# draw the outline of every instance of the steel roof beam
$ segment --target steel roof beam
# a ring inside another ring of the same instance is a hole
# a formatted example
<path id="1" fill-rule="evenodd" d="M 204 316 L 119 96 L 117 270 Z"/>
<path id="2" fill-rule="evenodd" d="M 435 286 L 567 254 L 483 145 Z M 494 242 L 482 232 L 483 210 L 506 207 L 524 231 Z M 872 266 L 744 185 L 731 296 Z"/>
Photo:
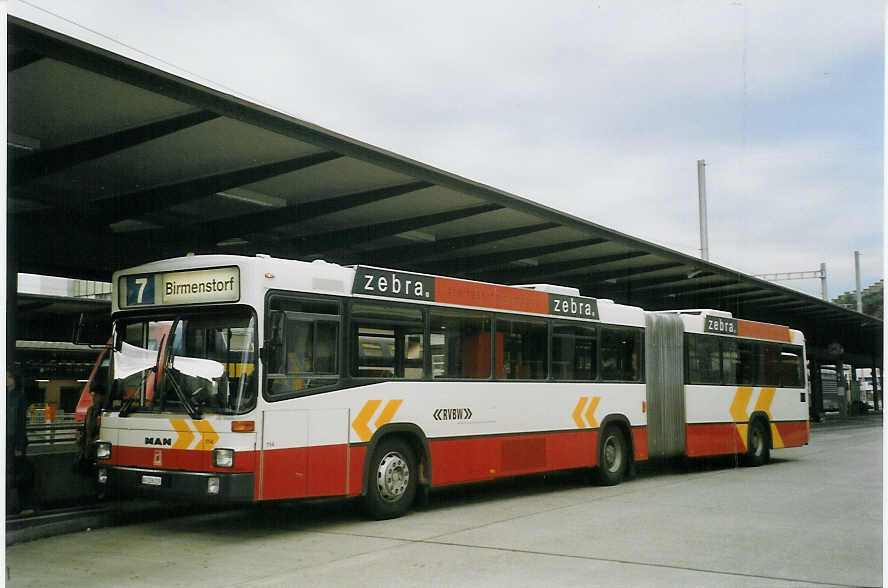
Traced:
<path id="1" fill-rule="evenodd" d="M 358 263 L 397 263 L 403 261 L 414 262 L 441 255 L 450 254 L 459 250 L 516 237 L 525 236 L 530 234 L 559 227 L 557 223 L 548 222 L 500 230 L 459 236 L 428 243 L 421 243 L 406 245 L 400 245 L 379 249 L 355 252 L 350 256 Z"/>
<path id="2" fill-rule="evenodd" d="M 203 123 L 218 118 L 218 114 L 202 110 L 121 131 L 48 150 L 26 155 L 10 161 L 8 174 L 10 187 L 19 186 L 39 178 L 50 175 L 84 162 L 100 158 L 111 154 Z"/>
<path id="3" fill-rule="evenodd" d="M 166 209 L 186 202 L 213 195 L 218 192 L 252 183 L 317 165 L 342 157 L 340 153 L 322 152 L 315 154 L 204 177 L 128 193 L 91 202 L 101 223 L 106 225 Z"/>
<path id="4" fill-rule="evenodd" d="M 486 268 L 499 267 L 511 262 L 584 247 L 597 245 L 606 242 L 606 239 L 589 239 L 565 242 L 549 245 L 531 247 L 462 258 L 449 262 L 435 263 L 437 272 L 443 274 L 453 273 L 466 274 L 475 274 Z"/>
<path id="5" fill-rule="evenodd" d="M 175 234 L 180 237 L 169 236 L 167 240 L 171 245 L 180 248 L 213 248 L 219 242 L 229 238 L 244 237 L 253 234 L 266 232 L 279 226 L 306 222 L 321 216 L 343 211 L 421 190 L 432 186 L 427 182 L 410 182 L 410 183 L 354 193 L 296 205 L 223 219 L 176 226 Z M 139 241 L 139 235 L 156 234 L 160 229 L 151 229 L 126 234 L 132 235 Z M 270 242 L 272 237 L 264 234 L 263 242 Z M 168 231 L 169 227 L 164 227 L 162 231 Z"/>
<path id="6" fill-rule="evenodd" d="M 677 287 L 673 284 L 680 284 L 688 282 L 687 280 L 666 284 L 661 288 L 657 288 L 657 290 L 664 289 L 669 290 L 661 295 L 670 296 L 691 296 L 697 294 L 704 293 L 716 287 L 729 286 L 738 282 L 733 279 L 728 279 L 721 282 L 691 285 L 683 287 Z M 654 288 L 648 287 L 644 288 L 632 288 L 636 291 L 643 290 L 646 295 L 655 295 L 650 291 Z M 632 286 L 630 282 L 629 286 Z"/>
<path id="7" fill-rule="evenodd" d="M 7 56 L 7 72 L 8 74 L 25 67 L 44 58 L 44 55 L 28 50 L 24 49 Z"/>
<path id="8" fill-rule="evenodd" d="M 728 300 L 728 299 L 740 301 L 739 298 L 745 293 L 760 292 L 760 289 L 754 286 L 743 286 L 741 283 L 716 286 L 708 289 L 695 291 L 690 297 L 698 296 L 701 294 L 711 295 L 722 300 Z M 683 297 L 680 295 L 675 298 Z"/>
<path id="9" fill-rule="evenodd" d="M 423 228 L 502 209 L 502 205 L 494 204 L 487 204 L 393 221 L 392 221 L 309 235 L 289 240 L 292 250 L 302 256 L 326 251 L 332 249 L 343 248 L 358 243 L 372 241 L 386 236 Z"/>
<path id="10" fill-rule="evenodd" d="M 693 278 L 688 278 L 681 276 L 670 276 L 665 282 L 663 278 L 648 278 L 641 280 L 634 280 L 629 284 L 635 291 L 643 291 L 649 289 L 649 287 L 661 285 L 664 286 L 684 283 L 688 283 L 690 280 L 694 280 L 702 278 L 707 278 L 716 275 L 712 272 L 704 272 L 697 275 Z"/>
<path id="11" fill-rule="evenodd" d="M 634 282 L 632 278 L 669 269 L 673 269 L 685 265 L 681 263 L 675 262 L 635 268 L 628 268 L 590 274 L 583 276 L 583 281 L 591 286 L 603 282 L 607 283 L 612 281 L 623 280 L 625 279 Z M 664 276 L 658 279 L 664 279 Z"/>
<path id="12" fill-rule="evenodd" d="M 608 263 L 633 259 L 649 255 L 651 253 L 636 251 L 602 256 L 557 262 L 536 266 L 529 266 L 525 268 L 488 273 L 484 273 L 480 276 L 486 281 L 505 283 L 520 281 L 524 282 L 537 281 L 559 275 L 579 269 L 587 268 L 591 265 Z"/>

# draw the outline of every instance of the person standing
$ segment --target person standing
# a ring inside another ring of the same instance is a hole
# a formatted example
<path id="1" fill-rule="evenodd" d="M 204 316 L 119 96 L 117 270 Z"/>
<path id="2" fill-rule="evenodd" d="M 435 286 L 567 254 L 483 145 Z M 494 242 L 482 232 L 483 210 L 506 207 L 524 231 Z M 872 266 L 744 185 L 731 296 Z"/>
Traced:
<path id="1" fill-rule="evenodd" d="M 95 442 L 98 438 L 101 424 L 101 412 L 104 405 L 105 397 L 104 385 L 100 382 L 95 381 L 90 384 L 90 394 L 92 398 L 92 403 L 85 414 L 84 424 L 79 441 L 79 464 L 82 472 L 89 475 L 93 475 L 96 457 L 95 448 Z"/>
<path id="2" fill-rule="evenodd" d="M 27 401 L 21 383 L 21 377 L 12 366 L 6 371 L 7 387 L 7 421 L 6 444 L 6 469 L 7 513 L 19 511 L 24 515 L 34 514 L 33 490 L 34 475 L 33 466 L 27 458 L 27 421 L 26 417 Z M 16 497 L 12 498 L 12 490 L 15 490 Z"/>

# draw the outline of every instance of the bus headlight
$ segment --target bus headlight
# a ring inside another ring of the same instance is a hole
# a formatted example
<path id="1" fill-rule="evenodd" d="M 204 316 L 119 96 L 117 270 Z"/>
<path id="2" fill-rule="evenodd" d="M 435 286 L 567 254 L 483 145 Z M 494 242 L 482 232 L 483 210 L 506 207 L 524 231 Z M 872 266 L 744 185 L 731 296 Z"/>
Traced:
<path id="1" fill-rule="evenodd" d="M 234 464 L 234 456 L 235 452 L 233 449 L 221 448 L 213 449 L 213 466 L 221 468 L 232 468 Z"/>
<path id="2" fill-rule="evenodd" d="M 102 441 L 97 441 L 95 445 L 96 445 L 96 458 L 99 460 L 109 460 L 111 457 L 112 446 L 110 442 Z"/>
<path id="3" fill-rule="evenodd" d="M 106 484 L 107 482 L 107 471 L 105 468 L 101 468 L 98 470 L 97 479 L 99 484 Z"/>
<path id="4" fill-rule="evenodd" d="M 217 477 L 209 477 L 208 480 L 207 489 L 207 493 L 211 495 L 218 495 L 220 490 L 220 479 Z"/>

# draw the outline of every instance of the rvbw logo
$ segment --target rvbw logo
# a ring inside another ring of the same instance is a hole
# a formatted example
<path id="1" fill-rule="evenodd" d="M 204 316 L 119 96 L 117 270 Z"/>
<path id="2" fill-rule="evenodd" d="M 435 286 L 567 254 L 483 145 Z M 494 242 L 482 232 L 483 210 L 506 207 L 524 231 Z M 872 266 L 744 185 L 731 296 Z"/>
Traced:
<path id="1" fill-rule="evenodd" d="M 429 276 L 369 268 L 358 266 L 352 293 L 407 299 L 434 300 L 434 278 Z"/>

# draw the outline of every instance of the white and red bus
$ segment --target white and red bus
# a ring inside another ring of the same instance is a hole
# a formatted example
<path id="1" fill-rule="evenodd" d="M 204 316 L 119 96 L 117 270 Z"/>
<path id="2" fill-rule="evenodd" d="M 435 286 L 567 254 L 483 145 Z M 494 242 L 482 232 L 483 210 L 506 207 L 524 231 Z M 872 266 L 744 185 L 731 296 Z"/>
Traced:
<path id="1" fill-rule="evenodd" d="M 603 484 L 619 484 L 633 463 L 655 457 L 741 454 L 753 465 L 766 462 L 771 448 L 804 445 L 808 440 L 804 335 L 784 327 L 740 320 L 720 311 L 653 312 L 582 296 L 574 289 L 548 285 L 506 286 L 387 269 L 254 257 L 211 255 L 169 259 L 118 272 L 113 276 L 112 388 L 98 441 L 99 477 L 114 492 L 211 501 L 263 501 L 335 496 L 360 498 L 371 517 L 396 517 L 408 511 L 417 490 L 557 470 L 595 468 Z"/>

